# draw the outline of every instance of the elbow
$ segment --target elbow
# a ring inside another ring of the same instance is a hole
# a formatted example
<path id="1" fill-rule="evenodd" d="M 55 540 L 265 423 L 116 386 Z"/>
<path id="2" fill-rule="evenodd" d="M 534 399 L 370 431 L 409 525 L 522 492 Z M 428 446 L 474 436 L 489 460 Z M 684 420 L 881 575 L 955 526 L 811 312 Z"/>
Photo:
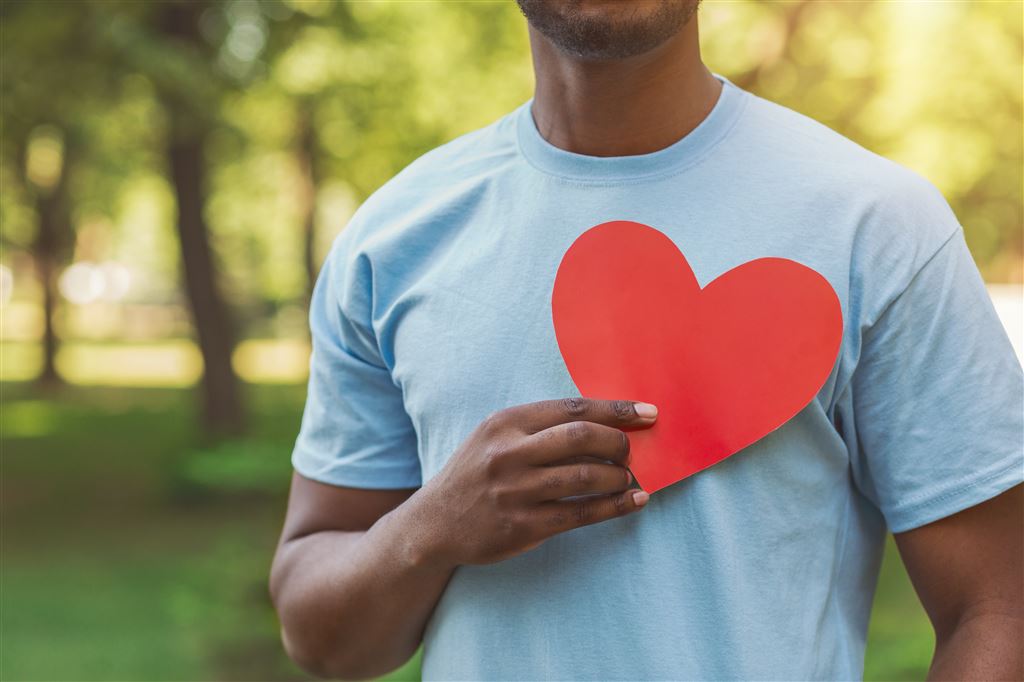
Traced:
<path id="1" fill-rule="evenodd" d="M 372 647 L 361 646 L 356 642 L 345 642 L 346 638 L 310 618 L 316 607 L 297 599 L 293 589 L 287 589 L 284 571 L 275 565 L 272 569 L 268 587 L 271 601 L 278 615 L 281 626 L 280 631 L 283 648 L 290 660 L 307 673 L 317 678 L 344 680 L 365 680 L 379 677 L 399 667 L 411 658 L 414 650 L 402 657 L 394 656 L 394 652 L 371 651 Z"/>
<path id="2" fill-rule="evenodd" d="M 281 639 L 285 652 L 291 661 L 305 672 L 317 678 L 345 680 L 362 679 L 352 674 L 356 672 L 343 661 L 338 661 L 336 654 L 317 650 L 306 642 L 299 641 L 289 635 L 287 629 L 282 626 L 281 633 Z"/>
<path id="3" fill-rule="evenodd" d="M 322 636 L 318 638 L 309 634 L 310 627 L 302 627 L 302 611 L 307 610 L 299 604 L 293 604 L 294 598 L 290 594 L 291 590 L 286 589 L 288 571 L 279 551 L 271 567 L 268 585 L 269 598 L 281 624 L 280 635 L 283 648 L 289 659 L 297 666 L 308 674 L 320 679 L 354 679 L 348 665 L 339 665 L 336 654 Z"/>
<path id="4" fill-rule="evenodd" d="M 281 623 L 281 640 L 287 654 L 294 664 L 314 677 L 341 680 L 365 680 L 386 675 L 408 661 L 416 651 L 416 647 L 395 647 L 392 641 L 385 642 L 386 646 L 375 646 L 364 639 L 368 635 L 365 623 L 344 623 L 354 615 L 346 615 L 333 608 L 324 610 L 324 600 L 302 585 L 292 576 L 289 562 L 284 559 L 284 552 L 279 551 L 279 556 L 274 558 L 267 587 L 270 599 Z M 356 637 L 346 636 L 346 633 L 357 633 Z"/>
<path id="5" fill-rule="evenodd" d="M 353 681 L 368 680 L 382 676 L 400 667 L 409 657 L 399 661 L 373 660 L 362 652 L 347 650 L 347 647 L 335 647 L 329 648 L 317 645 L 307 641 L 302 641 L 290 636 L 286 628 L 281 628 L 281 637 L 284 650 L 292 662 L 308 674 L 321 679 Z"/>
<path id="6" fill-rule="evenodd" d="M 289 636 L 287 629 L 283 625 L 280 631 L 282 645 L 287 656 L 294 664 L 306 673 L 316 678 L 325 679 L 335 678 L 341 679 L 322 656 L 315 654 L 309 647 L 298 644 L 294 638 Z"/>

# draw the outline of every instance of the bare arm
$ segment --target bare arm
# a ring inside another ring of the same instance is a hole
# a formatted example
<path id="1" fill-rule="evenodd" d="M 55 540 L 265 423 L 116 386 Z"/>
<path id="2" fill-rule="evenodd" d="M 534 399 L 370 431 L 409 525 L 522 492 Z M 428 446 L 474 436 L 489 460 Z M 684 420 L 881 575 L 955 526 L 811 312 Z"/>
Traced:
<path id="1" fill-rule="evenodd" d="M 272 566 L 270 590 L 281 621 L 284 646 L 294 661 L 316 675 L 353 679 L 377 676 L 400 666 L 417 650 L 427 621 L 457 565 L 497 562 L 535 547 L 554 534 L 635 512 L 647 503 L 647 493 L 629 490 L 628 439 L 621 429 L 650 427 L 655 415 L 630 402 L 569 399 L 518 406 L 495 414 L 476 429 L 436 477 L 420 490 L 371 491 L 325 485 L 294 475 L 283 534 Z M 583 500 L 563 498 L 590 495 Z"/>
<path id="2" fill-rule="evenodd" d="M 910 577 L 935 629 L 936 648 L 929 674 L 930 680 L 1024 680 L 1024 487 L 1019 485 L 995 498 L 942 520 L 896 536 L 896 541 Z"/>
<path id="3" fill-rule="evenodd" d="M 412 506 L 402 505 L 415 491 L 365 490 L 324 485 L 294 473 L 285 525 L 271 573 L 271 594 L 282 622 L 282 637 L 287 653 L 298 665 L 319 676 L 372 677 L 399 666 L 415 652 L 425 623 L 451 575 L 451 569 L 421 565 L 402 527 L 409 526 Z M 370 643 L 367 657 L 358 656 L 362 641 Z"/>

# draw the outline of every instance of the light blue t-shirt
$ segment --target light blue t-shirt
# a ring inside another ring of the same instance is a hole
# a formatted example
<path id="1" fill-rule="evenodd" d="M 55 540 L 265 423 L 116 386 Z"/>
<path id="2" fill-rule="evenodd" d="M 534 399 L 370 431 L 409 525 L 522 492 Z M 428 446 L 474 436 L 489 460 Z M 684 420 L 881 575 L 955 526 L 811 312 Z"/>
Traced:
<path id="1" fill-rule="evenodd" d="M 421 156 L 367 200 L 340 235 L 321 272 L 310 311 L 313 345 L 308 400 L 292 464 L 305 477 L 340 486 L 380 489 L 416 487 L 439 472 L 453 451 L 488 414 L 512 405 L 579 394 L 559 353 L 552 324 L 551 291 L 558 263 L 572 242 L 588 228 L 614 219 L 640 222 L 665 232 L 684 253 L 701 286 L 744 262 L 767 256 L 791 258 L 820 272 L 839 295 L 844 319 L 844 336 L 834 368 L 815 399 L 784 426 L 714 467 L 654 494 L 647 507 L 634 515 L 556 536 L 535 550 L 495 565 L 458 567 L 425 632 L 423 672 L 425 680 L 596 679 L 853 679 L 861 677 L 865 636 L 886 528 L 902 533 L 994 497 L 1024 479 L 1022 371 L 964 241 L 963 231 L 940 193 L 926 180 L 801 115 L 753 95 L 724 80 L 722 92 L 710 116 L 679 142 L 653 154 L 608 158 L 578 155 L 553 147 L 538 134 L 528 103 L 491 125 Z"/>

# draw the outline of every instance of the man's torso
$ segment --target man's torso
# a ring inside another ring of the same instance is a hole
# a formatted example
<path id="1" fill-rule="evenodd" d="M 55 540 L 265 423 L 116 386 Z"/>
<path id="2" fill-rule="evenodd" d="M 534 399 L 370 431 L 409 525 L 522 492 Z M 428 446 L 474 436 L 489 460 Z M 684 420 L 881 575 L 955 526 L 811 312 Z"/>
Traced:
<path id="1" fill-rule="evenodd" d="M 802 117 L 725 84 L 720 102 L 702 126 L 664 153 L 608 160 L 578 157 L 544 145 L 523 109 L 424 158 L 393 181 L 394 188 L 373 199 L 378 225 L 360 247 L 375 273 L 373 330 L 415 430 L 424 482 L 439 472 L 447 458 L 487 414 L 512 405 L 579 394 L 558 351 L 551 315 L 551 288 L 560 259 L 575 239 L 590 227 L 611 220 L 632 220 L 661 230 L 684 253 L 701 286 L 742 263 L 769 255 L 790 258 L 814 269 L 829 281 L 842 305 L 845 330 L 839 357 L 817 397 L 785 425 L 712 468 L 658 492 L 642 513 L 554 537 L 534 551 L 495 565 L 459 567 L 432 617 L 425 636 L 424 679 L 681 678 L 855 678 L 861 674 L 864 638 L 886 524 L 853 483 L 849 447 L 837 427 L 865 325 L 949 234 L 949 224 L 909 228 L 888 223 L 899 192 L 921 193 L 917 178 Z"/>

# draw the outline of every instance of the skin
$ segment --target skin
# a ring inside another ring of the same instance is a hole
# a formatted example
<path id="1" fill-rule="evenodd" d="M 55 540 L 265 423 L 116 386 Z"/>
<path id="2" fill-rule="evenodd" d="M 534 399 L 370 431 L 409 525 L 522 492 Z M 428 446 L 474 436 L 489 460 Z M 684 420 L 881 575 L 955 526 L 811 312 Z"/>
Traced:
<path id="1" fill-rule="evenodd" d="M 700 60 L 697 20 L 694 14 L 677 32 L 649 51 L 631 57 L 610 59 L 577 58 L 568 55 L 556 44 L 531 26 L 530 41 L 536 82 L 532 112 L 539 132 L 552 145 L 575 153 L 596 156 L 625 156 L 649 153 L 665 148 L 683 137 L 697 126 L 713 108 L 721 91 L 721 84 Z M 543 3 L 552 11 L 577 9 L 595 21 L 605 13 L 605 23 L 613 26 L 627 19 L 621 16 L 627 7 L 635 11 L 628 16 L 633 21 L 642 21 L 644 15 L 656 15 L 661 2 L 610 2 L 582 3 L 582 9 L 572 0 Z M 697 7 L 695 2 L 675 3 L 680 14 L 689 14 Z M 535 2 L 520 2 L 526 12 Z"/>
<path id="2" fill-rule="evenodd" d="M 1024 680 L 1024 486 L 1019 485 L 992 499 L 936 522 L 895 536 L 900 554 L 917 593 L 932 623 L 937 639 L 928 680 Z"/>
<path id="3" fill-rule="evenodd" d="M 642 511 L 647 493 L 629 489 L 627 430 L 652 426 L 657 408 L 627 401 L 592 401 L 570 398 L 510 408 L 491 416 L 468 437 L 437 476 L 417 490 L 366 490 L 329 486 L 294 475 L 285 523 L 271 572 L 270 593 L 280 618 L 285 649 L 296 663 L 318 676 L 352 679 L 377 677 L 403 664 L 418 648 L 426 625 L 456 566 L 497 562 L 538 546 L 556 533 Z M 645 154 L 668 146 L 695 128 L 716 103 L 721 86 L 700 59 L 695 1 L 679 0 L 519 0 L 528 20 L 537 85 L 532 112 L 540 133 L 554 146 L 579 154 L 610 156 Z M 899 551 L 937 634 L 930 679 L 1024 680 L 1024 494 L 1019 487 L 948 518 L 896 536 Z M 591 494 L 584 501 L 563 498 Z"/>

